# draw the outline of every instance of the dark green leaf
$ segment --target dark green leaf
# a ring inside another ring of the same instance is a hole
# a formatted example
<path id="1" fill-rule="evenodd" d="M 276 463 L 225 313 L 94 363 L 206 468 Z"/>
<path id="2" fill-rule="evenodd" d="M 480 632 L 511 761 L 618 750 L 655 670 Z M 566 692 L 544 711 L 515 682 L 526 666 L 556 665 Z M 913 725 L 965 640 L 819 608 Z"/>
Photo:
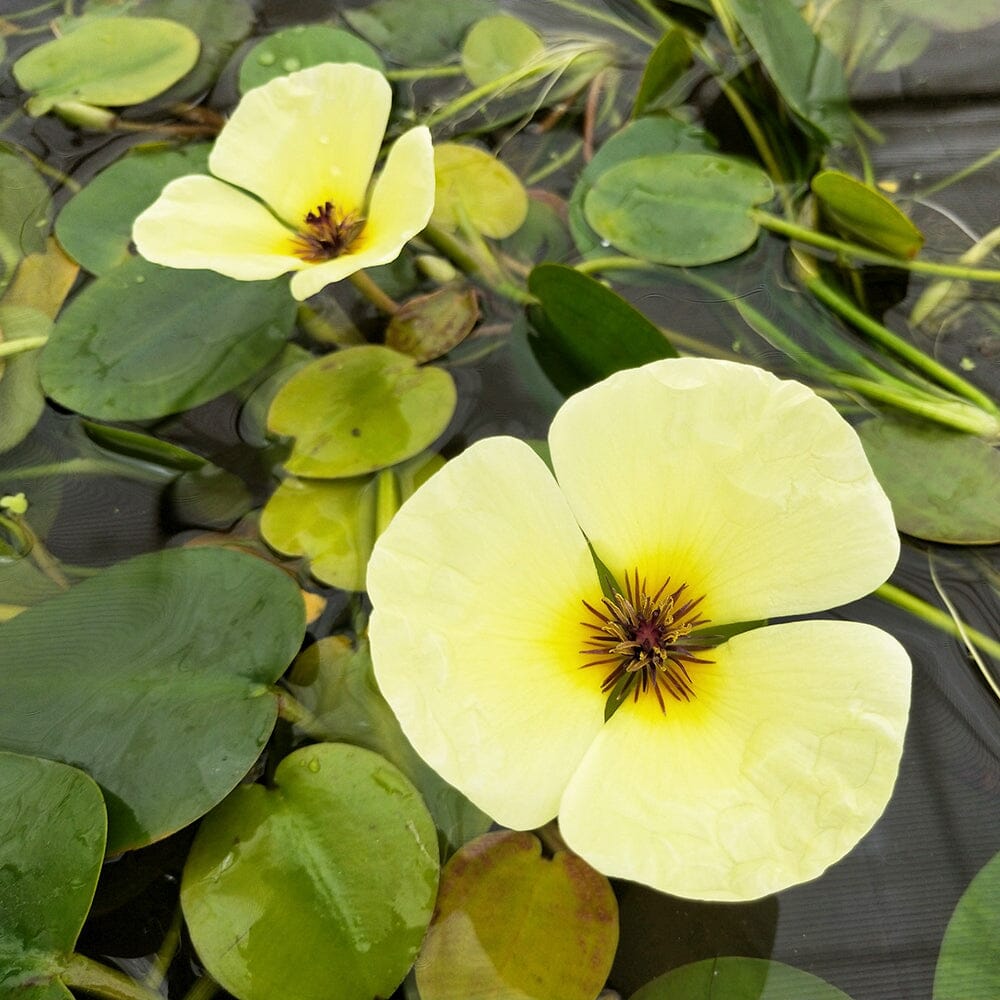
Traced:
<path id="1" fill-rule="evenodd" d="M 529 277 L 529 290 L 540 302 L 530 310 L 530 317 L 539 335 L 529 341 L 536 359 L 559 390 L 568 395 L 597 382 L 618 370 L 634 367 L 666 357 L 676 357 L 677 353 L 661 331 L 641 313 L 605 285 L 569 266 L 542 264 L 534 268 Z"/>
<path id="2" fill-rule="evenodd" d="M 634 118 L 639 118 L 678 81 L 691 62 L 691 51 L 684 32 L 679 29 L 670 29 L 662 37 L 647 62 L 633 106 L 632 114 Z"/>
<path id="3" fill-rule="evenodd" d="M 38 173 L 22 158 L 0 146 L 0 262 L 3 266 L 0 276 L 0 291 L 9 282 L 19 261 L 28 254 L 43 251 L 50 222 L 51 200 L 49 189 Z"/>
<path id="4" fill-rule="evenodd" d="M 44 397 L 37 374 L 39 350 L 31 350 L 0 361 L 0 454 L 20 443 L 36 424 L 44 408 Z M 0 305 L 0 343 L 48 335 L 52 322 L 42 313 L 29 307 Z"/>
<path id="5" fill-rule="evenodd" d="M 432 913 L 439 874 L 433 823 L 414 787 L 392 764 L 368 750 L 329 742 L 305 747 L 288 755 L 277 768 L 270 789 L 257 784 L 239 788 L 203 821 L 185 868 L 180 898 L 193 943 L 212 977 L 241 1000 L 272 1000 L 282 997 L 364 1000 L 391 996 L 411 966 Z"/>
<path id="6" fill-rule="evenodd" d="M 282 674 L 300 643 L 304 627 L 303 602 L 293 580 L 261 559 L 220 548 L 174 549 L 138 557 L 108 569 L 60 596 L 27 610 L 0 628 L 0 660 L 4 665 L 0 703 L 0 747 L 73 763 L 87 771 L 102 786 L 109 814 L 109 851 L 114 853 L 154 841 L 196 819 L 221 800 L 248 771 L 268 739 L 277 715 L 277 701 L 267 688 Z"/>
<path id="7" fill-rule="evenodd" d="M 87 416 L 109 420 L 148 419 L 191 408 L 237 386 L 278 354 L 294 324 L 296 305 L 289 292 L 287 278 L 256 282 L 239 282 L 208 271 L 175 270 L 160 267 L 137 257 L 114 268 L 85 289 L 61 314 L 43 351 L 40 372 L 45 391 L 59 402 Z"/>

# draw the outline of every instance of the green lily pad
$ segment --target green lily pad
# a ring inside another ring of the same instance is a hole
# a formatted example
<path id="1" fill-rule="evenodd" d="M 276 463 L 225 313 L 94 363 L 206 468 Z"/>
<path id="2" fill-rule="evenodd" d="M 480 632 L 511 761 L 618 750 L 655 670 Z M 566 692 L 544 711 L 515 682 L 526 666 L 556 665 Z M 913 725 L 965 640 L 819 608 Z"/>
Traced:
<path id="1" fill-rule="evenodd" d="M 393 765 L 370 751 L 342 744 L 317 744 L 294 751 L 278 765 L 270 789 L 256 784 L 239 788 L 203 821 L 184 870 L 180 899 L 193 942 L 210 975 L 240 1000 L 265 1000 L 293 996 L 300 1000 L 329 1000 L 333 989 L 338 1000 L 365 1000 L 390 996 L 409 970 L 433 910 L 439 872 L 433 823 L 413 786 Z"/>
<path id="2" fill-rule="evenodd" d="M 447 59 L 459 48 L 462 37 L 472 24 L 481 18 L 498 12 L 494 0 L 448 0 L 447 4 L 436 0 L 375 0 L 364 7 L 344 10 L 343 16 L 351 27 L 366 38 L 392 61 L 404 65 L 428 65 Z"/>
<path id="3" fill-rule="evenodd" d="M 279 353 L 294 324 L 296 306 L 285 279 L 242 283 L 211 272 L 165 269 L 139 258 L 130 258 L 86 287 L 61 314 L 43 353 L 39 372 L 45 392 L 64 405 L 93 418 L 112 420 L 149 419 L 188 409 L 239 385 Z"/>
<path id="4" fill-rule="evenodd" d="M 840 59 L 817 37 L 792 0 L 727 0 L 727 6 L 764 66 L 776 88 L 788 106 L 804 124 L 826 142 L 849 143 L 853 137 L 853 128 L 850 118 L 848 87 Z"/>
<path id="5" fill-rule="evenodd" d="M 374 676 L 368 642 L 361 638 L 353 645 L 346 637 L 337 635 L 322 639 L 305 649 L 297 658 L 289 674 L 288 685 L 294 695 L 313 715 L 308 732 L 315 738 L 358 745 L 380 754 L 400 769 L 418 789 L 439 830 L 442 856 L 448 856 L 463 844 L 487 831 L 493 821 L 456 789 L 446 782 L 419 757 L 403 733 L 398 720 L 379 690 Z"/>
<path id="6" fill-rule="evenodd" d="M 469 31 L 464 40 L 461 51 L 462 68 L 471 83 L 478 87 L 524 67 L 544 51 L 544 44 L 537 32 L 520 19 L 506 14 L 498 14 L 478 21 Z"/>
<path id="7" fill-rule="evenodd" d="M 0 361 L 0 453 L 7 451 L 22 441 L 36 424 L 44 408 L 45 399 L 38 380 L 38 350 L 31 350 Z M 23 306 L 0 305 L 0 344 L 35 337 L 48 335 L 52 325 L 50 319 L 38 310 Z"/>
<path id="8" fill-rule="evenodd" d="M 570 197 L 568 216 L 569 228 L 580 254 L 607 254 L 608 250 L 588 223 L 584 211 L 585 198 L 601 175 L 617 165 L 646 156 L 673 153 L 711 153 L 714 146 L 713 137 L 701 128 L 670 118 L 653 115 L 635 120 L 610 137 L 600 148 L 582 172 Z"/>
<path id="9" fill-rule="evenodd" d="M 0 996 L 25 1000 L 71 1000 L 71 992 L 58 980 L 66 959 L 72 951 L 90 907 L 103 861 L 107 821 L 100 789 L 86 774 L 71 766 L 32 757 L 0 752 L 0 792 L 4 805 L 0 826 L 0 973 Z"/>
<path id="10" fill-rule="evenodd" d="M 386 345 L 421 362 L 432 360 L 445 354 L 464 340 L 476 325 L 480 315 L 476 290 L 462 284 L 452 287 L 444 287 L 425 295 L 414 297 L 406 301 L 392 317 L 387 327 L 385 337 Z"/>
<path id="11" fill-rule="evenodd" d="M 554 264 L 542 264 L 533 269 L 528 280 L 529 291 L 539 300 L 539 306 L 529 309 L 529 317 L 538 334 L 529 344 L 538 362 L 555 386 L 567 396 L 625 368 L 637 367 L 652 361 L 678 355 L 664 334 L 640 312 L 605 285 L 573 268 Z"/>
<path id="12" fill-rule="evenodd" d="M 520 1000 L 592 1000 L 602 988 L 610 970 L 618 938 L 618 909 L 608 880 L 570 852 L 558 851 L 552 859 L 542 858 L 540 841 L 530 833 L 499 831 L 483 835 L 460 850 L 443 869 L 435 914 L 415 969 L 421 1000 L 467 1000 L 472 996 L 516 997 Z"/>
<path id="13" fill-rule="evenodd" d="M 10 281 L 18 264 L 25 255 L 43 251 L 50 221 L 51 197 L 49 189 L 37 171 L 22 158 L 0 146 L 0 265 L 0 290 Z"/>
<path id="14" fill-rule="evenodd" d="M 985 864 L 962 894 L 949 921 L 941 946 L 934 978 L 933 1000 L 979 1000 L 983 998 L 1000 996 L 1000 954 L 997 929 L 1000 924 L 1000 853 Z"/>
<path id="15" fill-rule="evenodd" d="M 138 147 L 100 173 L 65 205 L 56 221 L 55 232 L 65 251 L 90 273 L 101 275 L 130 259 L 131 231 L 136 217 L 154 202 L 168 182 L 180 176 L 208 173 L 207 159 L 212 145 L 199 142 L 176 149 L 160 146 Z"/>
<path id="16" fill-rule="evenodd" d="M 1000 541 L 1000 453 L 983 440 L 970 435 L 925 424 L 910 423 L 888 417 L 865 420 L 857 429 L 867 456 L 880 483 L 890 499 L 899 530 L 915 537 L 952 544 L 993 544 Z"/>
<path id="17" fill-rule="evenodd" d="M 779 962 L 755 958 L 735 957 L 720 957 L 687 964 L 660 976 L 633 994 L 632 1000 L 757 1000 L 850 1000 L 846 993 L 810 974 Z"/>
<path id="18" fill-rule="evenodd" d="M 466 224 L 485 236 L 497 239 L 508 237 L 519 229 L 525 220 L 528 209 L 527 194 L 518 177 L 495 157 L 477 147 L 455 143 L 441 143 L 434 146 L 436 192 L 432 223 L 449 230 L 455 230 Z"/>
<path id="19" fill-rule="evenodd" d="M 625 253 L 657 263 L 685 266 L 695 266 L 729 259 L 750 247 L 756 239 L 759 227 L 750 214 L 754 205 L 769 201 L 774 191 L 768 176 L 756 166 L 733 158 L 708 154 L 680 153 L 643 157 L 616 165 L 599 176 L 583 202 L 587 222 L 601 237 Z"/>
<path id="20" fill-rule="evenodd" d="M 0 660 L 4 665 L 0 703 L 0 744 L 5 749 L 72 763 L 85 769 L 103 788 L 109 816 L 109 853 L 150 843 L 192 822 L 221 800 L 249 770 L 270 735 L 277 716 L 277 700 L 268 689 L 289 664 L 304 634 L 303 605 L 296 585 L 286 574 L 256 557 L 215 548 L 169 550 L 137 557 L 104 571 L 58 597 L 25 611 L 0 629 Z"/>
<path id="21" fill-rule="evenodd" d="M 837 234 L 902 258 L 912 258 L 917 254 L 924 242 L 923 234 L 905 214 L 881 193 L 858 180 L 837 170 L 824 170 L 815 175 L 811 182 L 812 190 L 819 203 L 823 217 Z"/>
<path id="22" fill-rule="evenodd" d="M 60 103 L 80 102 L 101 107 L 130 105 L 143 102 L 161 93 L 187 73 L 196 63 L 199 51 L 198 37 L 184 25 L 163 19 L 122 17 L 118 18 L 85 18 L 73 31 L 29 51 L 14 64 L 13 74 L 21 89 L 36 92 L 27 105 L 29 113 L 36 116 L 44 114 Z"/>
<path id="23" fill-rule="evenodd" d="M 323 478 L 344 478 L 363 475 L 410 458 L 429 446 L 446 428 L 456 407 L 456 391 L 451 376 L 441 368 L 418 367 L 413 359 L 383 346 L 366 345 L 342 350 L 318 359 L 295 372 L 278 391 L 268 413 L 269 432 L 296 439 L 285 467 L 294 475 Z"/>
<path id="24" fill-rule="evenodd" d="M 327 25 L 295 25 L 276 32 L 257 43 L 247 54 L 240 65 L 239 80 L 240 93 L 244 93 L 277 77 L 302 69 L 329 62 L 352 62 L 361 64 L 385 73 L 385 65 L 378 53 L 371 45 L 350 32 Z"/>

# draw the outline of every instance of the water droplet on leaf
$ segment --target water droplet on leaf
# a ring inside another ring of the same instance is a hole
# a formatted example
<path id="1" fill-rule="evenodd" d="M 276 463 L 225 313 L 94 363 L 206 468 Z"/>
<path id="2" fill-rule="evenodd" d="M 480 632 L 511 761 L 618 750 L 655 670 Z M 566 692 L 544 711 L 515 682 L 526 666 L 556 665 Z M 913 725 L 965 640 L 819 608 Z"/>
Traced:
<path id="1" fill-rule="evenodd" d="M 299 70 L 301 67 L 301 61 L 295 57 L 288 57 L 282 61 L 282 68 L 287 72 L 293 72 Z"/>

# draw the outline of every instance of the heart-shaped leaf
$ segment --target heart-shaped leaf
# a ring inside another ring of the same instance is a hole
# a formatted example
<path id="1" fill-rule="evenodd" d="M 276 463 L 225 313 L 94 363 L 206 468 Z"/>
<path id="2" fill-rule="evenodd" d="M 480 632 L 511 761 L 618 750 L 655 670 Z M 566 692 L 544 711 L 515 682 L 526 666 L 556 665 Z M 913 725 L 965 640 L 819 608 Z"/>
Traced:
<path id="1" fill-rule="evenodd" d="M 293 450 L 285 465 L 294 475 L 323 478 L 343 478 L 363 475 L 411 457 L 430 445 L 445 429 L 456 406 L 456 390 L 450 375 L 438 367 L 418 367 L 413 359 L 383 346 L 367 345 L 341 350 L 318 359 L 295 372 L 278 391 L 268 413 L 268 427 L 271 433 L 294 438 Z"/>
<path id="2" fill-rule="evenodd" d="M 66 959 L 72 951 L 91 904 L 103 861 L 107 821 L 100 789 L 85 773 L 73 767 L 47 760 L 0 751 L 0 795 L 4 804 L 0 825 L 0 996 L 25 1000 L 70 1000 L 72 994 L 58 981 Z"/>
<path id="3" fill-rule="evenodd" d="M 277 701 L 268 688 L 286 669 L 302 639 L 304 611 L 297 587 L 287 575 L 259 558 L 215 548 L 165 550 L 116 565 L 59 596 L 24 612 L 0 628 L 0 660 L 4 665 L 0 703 L 0 747 L 79 765 L 103 787 L 109 815 L 109 852 L 114 853 L 154 841 L 198 818 L 220 801 L 249 770 L 270 735 L 277 716 Z"/>
<path id="4" fill-rule="evenodd" d="M 588 223 L 604 239 L 623 252 L 652 262 L 685 266 L 695 266 L 728 259 L 751 247 L 757 236 L 759 227 L 750 214 L 753 206 L 771 199 L 774 189 L 767 175 L 754 165 L 733 158 L 709 154 L 679 153 L 644 157 L 619 164 L 600 175 L 585 198 L 584 209 Z"/>
<path id="5" fill-rule="evenodd" d="M 212 976 L 240 1000 L 267 1000 L 293 996 L 301 1000 L 364 1000 L 391 995 L 410 967 L 433 910 L 439 872 L 433 823 L 413 786 L 393 765 L 370 751 L 344 744 L 316 744 L 293 752 L 278 765 L 270 789 L 257 784 L 239 788 L 203 821 L 185 867 L 181 892 L 182 907 L 195 947 Z"/>

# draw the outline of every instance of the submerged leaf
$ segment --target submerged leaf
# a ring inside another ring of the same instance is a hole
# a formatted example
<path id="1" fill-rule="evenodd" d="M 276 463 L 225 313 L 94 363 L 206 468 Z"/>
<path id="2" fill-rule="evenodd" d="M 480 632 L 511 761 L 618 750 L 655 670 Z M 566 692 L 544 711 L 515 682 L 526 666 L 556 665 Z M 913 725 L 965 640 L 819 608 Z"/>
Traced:
<path id="1" fill-rule="evenodd" d="M 180 899 L 192 940 L 211 976 L 240 1000 L 273 1000 L 277 997 L 321 998 L 335 995 L 340 1000 L 365 1000 L 390 996 L 408 971 L 432 914 L 438 879 L 434 826 L 416 790 L 394 766 L 369 750 L 329 742 L 300 748 L 278 764 L 270 789 L 257 784 L 239 788 L 203 821 L 184 870 Z"/>
<path id="2" fill-rule="evenodd" d="M 51 196 L 48 187 L 35 169 L 20 157 L 0 146 L 0 265 L 0 290 L 10 281 L 19 262 L 26 255 L 44 251 L 51 210 Z"/>
<path id="3" fill-rule="evenodd" d="M 517 18 L 506 14 L 500 14 L 479 20 L 467 34 L 461 50 L 462 68 L 473 86 L 481 86 L 524 67 L 545 50 L 541 37 L 529 25 Z"/>

